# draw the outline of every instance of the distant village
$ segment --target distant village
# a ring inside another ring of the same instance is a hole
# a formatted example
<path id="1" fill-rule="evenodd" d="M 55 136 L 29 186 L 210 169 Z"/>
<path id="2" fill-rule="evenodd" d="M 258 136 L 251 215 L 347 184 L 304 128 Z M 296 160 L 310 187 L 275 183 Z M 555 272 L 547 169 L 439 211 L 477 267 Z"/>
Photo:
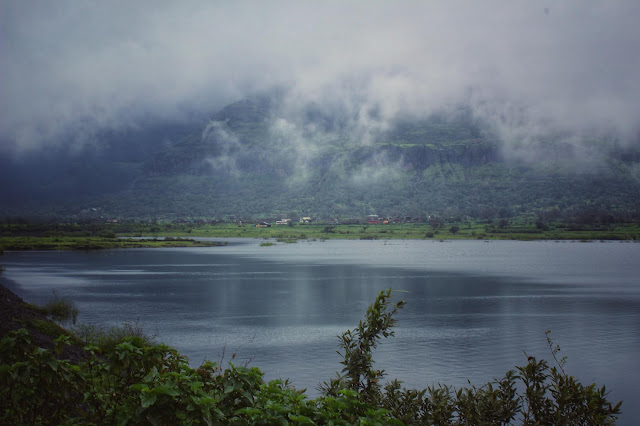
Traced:
<path id="1" fill-rule="evenodd" d="M 434 216 L 420 217 L 413 217 L 409 216 L 399 217 L 388 217 L 372 214 L 360 218 L 340 219 L 332 218 L 315 218 L 308 216 L 297 218 L 271 218 L 259 220 L 254 220 L 246 219 L 221 221 L 213 220 L 183 219 L 175 219 L 170 222 L 177 224 L 194 224 L 199 225 L 221 223 L 235 223 L 239 226 L 265 227 L 280 226 L 293 226 L 296 224 L 310 224 L 314 223 L 323 224 L 330 224 L 334 225 L 339 224 L 349 225 L 354 224 L 381 224 L 404 223 L 420 223 L 429 221 Z"/>
<path id="2" fill-rule="evenodd" d="M 110 223 L 114 224 L 121 223 L 156 223 L 160 222 L 167 223 L 191 225 L 213 225 L 221 223 L 234 223 L 240 226 L 264 227 L 279 226 L 293 226 L 297 224 L 310 224 L 314 223 L 323 224 L 381 224 L 404 223 L 420 223 L 427 222 L 433 218 L 433 216 L 416 217 L 410 216 L 398 216 L 392 217 L 373 214 L 357 218 L 316 218 L 309 216 L 304 216 L 297 218 L 274 217 L 268 218 L 254 219 L 247 217 L 239 218 L 229 217 L 221 220 L 217 219 L 189 218 L 190 217 L 168 218 L 161 217 L 144 219 L 118 218 L 108 217 L 102 212 L 100 208 L 88 208 L 83 210 L 73 218 L 81 222 L 87 222 Z"/>
<path id="3" fill-rule="evenodd" d="M 194 224 L 198 225 L 235 222 L 238 226 L 249 226 L 259 228 L 278 226 L 293 226 L 297 223 L 302 224 L 320 223 L 321 224 L 378 224 L 403 223 L 423 222 L 429 220 L 429 218 L 398 217 L 394 218 L 388 217 L 383 217 L 373 214 L 362 218 L 341 220 L 333 219 L 318 219 L 307 216 L 301 217 L 297 219 L 287 218 L 272 218 L 258 221 L 250 220 L 221 221 L 203 220 L 174 219 L 171 223 L 178 224 Z"/>

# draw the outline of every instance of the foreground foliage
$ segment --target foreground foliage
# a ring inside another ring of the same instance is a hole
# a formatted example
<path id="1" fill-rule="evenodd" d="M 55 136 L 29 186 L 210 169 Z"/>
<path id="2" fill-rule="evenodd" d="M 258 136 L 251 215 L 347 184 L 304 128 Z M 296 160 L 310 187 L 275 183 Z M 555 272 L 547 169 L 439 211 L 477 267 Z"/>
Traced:
<path id="1" fill-rule="evenodd" d="M 383 338 L 393 335 L 394 315 L 404 302 L 391 303 L 391 289 L 380 293 L 356 329 L 345 332 L 340 338 L 343 369 L 336 377 L 323 385 L 322 396 L 310 400 L 305 393 L 280 380 L 265 382 L 259 368 L 229 364 L 225 369 L 213 362 L 206 362 L 196 369 L 189 366 L 187 358 L 165 345 L 153 345 L 139 336 L 128 336 L 115 345 L 86 345 L 90 360 L 75 365 L 36 345 L 32 336 L 24 329 L 14 331 L 0 340 L 0 417 L 10 424 L 177 424 L 332 424 L 336 425 L 419 424 L 613 424 L 620 411 L 620 403 L 614 406 L 608 401 L 606 390 L 593 384 L 586 386 L 564 372 L 564 360 L 556 360 L 558 348 L 548 339 L 557 366 L 551 367 L 546 361 L 528 357 L 527 364 L 506 373 L 504 377 L 482 386 L 457 389 L 444 385 L 432 386 L 423 390 L 405 389 L 396 379 L 383 386 L 384 371 L 375 369 L 372 351 Z M 63 335 L 55 341 L 55 352 L 60 353 L 63 346 L 71 342 L 71 336 Z"/>

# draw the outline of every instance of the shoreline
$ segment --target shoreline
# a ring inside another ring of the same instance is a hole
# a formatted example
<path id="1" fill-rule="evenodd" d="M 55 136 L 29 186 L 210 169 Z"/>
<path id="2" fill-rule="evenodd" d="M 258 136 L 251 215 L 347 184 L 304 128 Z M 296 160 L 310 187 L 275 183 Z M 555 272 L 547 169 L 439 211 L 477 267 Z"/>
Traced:
<path id="1" fill-rule="evenodd" d="M 398 237 L 388 236 L 372 238 L 339 237 L 325 238 L 310 237 L 306 238 L 268 236 L 252 236 L 227 237 L 217 236 L 191 236 L 187 239 L 176 240 L 174 236 L 140 237 L 119 237 L 115 242 L 97 243 L 89 238 L 85 241 L 76 237 L 70 242 L 64 242 L 52 243 L 45 238 L 31 237 L 26 240 L 22 237 L 6 237 L 0 240 L 0 252 L 75 251 L 92 251 L 149 248 L 189 248 L 222 247 L 229 245 L 228 239 L 252 240 L 266 242 L 270 245 L 303 242 L 324 242 L 329 240 L 344 241 L 429 241 L 436 242 L 477 241 L 489 242 L 500 241 L 543 242 L 617 243 L 640 243 L 640 240 L 634 239 L 604 238 L 600 237 L 586 238 L 573 238 L 568 236 L 564 238 L 553 237 L 545 238 L 464 238 L 452 236 L 441 236 L 432 238 L 408 237 Z M 6 241 L 10 239 L 20 240 L 16 242 Z M 2 262 L 0 256 L 0 267 Z M 209 240 L 216 237 L 216 240 Z"/>
<path id="2" fill-rule="evenodd" d="M 11 236 L 9 237 L 0 237 L 0 254 L 4 251 L 49 251 L 62 250 L 85 251 L 130 248 L 159 248 L 182 247 L 213 247 L 224 246 L 225 244 L 218 241 L 211 241 L 171 237 L 159 239 L 156 237 L 133 238 L 129 237 L 107 238 L 85 237 L 59 237 Z"/>
<path id="3" fill-rule="evenodd" d="M 219 239 L 259 239 L 280 242 L 340 240 L 421 240 L 444 241 L 467 240 L 496 241 L 500 240 L 523 241 L 618 241 L 632 242 L 640 241 L 640 224 L 629 223 L 577 225 L 554 223 L 544 227 L 525 221 L 515 219 L 505 224 L 501 222 L 497 224 L 476 221 L 454 222 L 437 226 L 427 223 L 356 224 L 322 223 L 279 225 L 242 225 L 226 223 L 210 224 L 136 223 L 108 224 L 33 224 L 0 226 L 0 253 L 4 250 L 94 250 L 124 248 L 187 247 L 208 247 L 226 245 Z"/>

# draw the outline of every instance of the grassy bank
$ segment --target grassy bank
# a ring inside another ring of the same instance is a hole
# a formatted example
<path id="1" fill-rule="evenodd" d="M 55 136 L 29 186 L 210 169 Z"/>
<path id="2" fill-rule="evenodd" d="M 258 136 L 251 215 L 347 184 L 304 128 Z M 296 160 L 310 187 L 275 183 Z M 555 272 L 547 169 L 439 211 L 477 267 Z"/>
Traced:
<path id="1" fill-rule="evenodd" d="M 207 224 L 139 223 L 107 224 L 72 224 L 0 225 L 0 250 L 96 250 L 100 249 L 156 247 L 197 247 L 218 246 L 220 242 L 195 240 L 196 237 L 225 238 L 248 238 L 271 239 L 288 242 L 299 240 L 352 239 L 369 240 L 418 239 L 452 240 L 456 239 L 505 240 L 576 240 L 581 241 L 610 240 L 631 241 L 640 240 L 640 225 L 632 223 L 580 225 L 561 223 L 541 224 L 519 219 L 498 222 L 476 221 L 466 221 L 436 222 L 437 226 L 427 223 L 351 224 L 311 223 L 263 227 L 225 223 Z"/>
<path id="2" fill-rule="evenodd" d="M 203 225 L 188 227 L 180 227 L 173 225 L 160 227 L 154 232 L 140 230 L 118 234 L 125 236 L 142 235 L 191 236 L 229 238 L 313 239 L 457 239 L 524 240 L 640 240 L 640 227 L 635 224 L 620 224 L 604 227 L 593 226 L 580 229 L 564 226 L 549 227 L 548 229 L 539 229 L 534 225 L 516 223 L 503 228 L 484 223 L 466 222 L 450 223 L 437 229 L 426 223 L 378 224 L 298 224 L 291 226 L 254 227 L 250 225 L 241 226 L 230 224 Z"/>
<path id="3" fill-rule="evenodd" d="M 7 237 L 0 237 L 0 250 L 94 250 L 124 248 L 146 248 L 169 247 L 205 247 L 222 245 L 222 243 L 209 241 L 199 241 L 191 239 L 177 238 L 159 239 L 151 238 L 147 239 L 84 237 L 68 237 L 64 236 L 50 237 L 26 236 L 11 236 Z"/>

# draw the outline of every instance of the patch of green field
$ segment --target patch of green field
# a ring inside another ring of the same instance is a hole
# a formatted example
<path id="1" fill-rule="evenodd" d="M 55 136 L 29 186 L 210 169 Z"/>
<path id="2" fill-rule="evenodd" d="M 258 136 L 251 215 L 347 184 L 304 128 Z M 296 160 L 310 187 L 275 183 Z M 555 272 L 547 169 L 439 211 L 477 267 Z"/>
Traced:
<path id="1" fill-rule="evenodd" d="M 70 237 L 60 236 L 56 237 L 14 236 L 9 237 L 0 237 L 0 250 L 92 250 L 126 248 L 165 247 L 204 247 L 221 245 L 221 243 L 208 241 L 201 241 L 190 239 L 130 239 L 90 237 Z"/>
<path id="2" fill-rule="evenodd" d="M 365 240 L 431 239 L 444 240 L 462 239 L 499 240 L 614 240 L 629 241 L 640 240 L 640 225 L 633 223 L 622 223 L 603 225 L 580 226 L 562 223 L 552 223 L 541 225 L 531 218 L 519 217 L 508 220 L 492 221 L 450 221 L 435 227 L 427 223 L 353 224 L 338 224 L 318 223 L 287 226 L 256 227 L 252 225 L 240 226 L 228 223 L 208 224 L 176 224 L 162 223 L 146 224 L 100 225 L 90 230 L 74 225 L 49 225 L 45 227 L 1 227 L 0 253 L 4 250 L 91 250 L 125 248 L 198 247 L 217 246 L 223 244 L 215 241 L 201 241 L 193 238 L 203 237 L 216 238 L 250 238 L 270 240 L 287 243 L 294 243 L 300 240 L 354 239 Z"/>

